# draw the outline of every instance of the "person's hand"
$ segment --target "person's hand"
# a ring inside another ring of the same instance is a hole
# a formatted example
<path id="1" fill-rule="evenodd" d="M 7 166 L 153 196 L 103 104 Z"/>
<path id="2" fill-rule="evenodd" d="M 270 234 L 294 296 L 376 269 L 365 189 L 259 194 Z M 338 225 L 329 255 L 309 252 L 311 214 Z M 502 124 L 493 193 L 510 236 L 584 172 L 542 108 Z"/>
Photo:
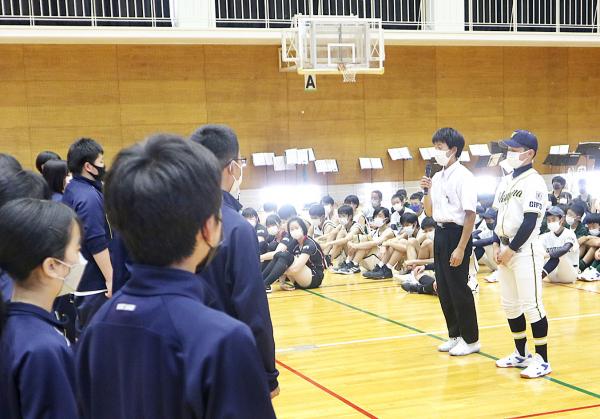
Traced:
<path id="1" fill-rule="evenodd" d="M 412 272 L 415 277 L 420 274 L 424 272 L 425 270 L 425 266 L 421 265 L 417 266 L 415 266 Z"/>
<path id="2" fill-rule="evenodd" d="M 500 257 L 499 259 L 500 253 L 500 246 L 496 243 L 494 243 L 493 246 L 493 257 L 495 261 L 497 264 L 501 264 Z"/>
<path id="3" fill-rule="evenodd" d="M 451 267 L 455 267 L 459 266 L 462 262 L 464 257 L 464 249 L 457 247 L 452 253 L 450 259 L 450 265 Z"/>
<path id="4" fill-rule="evenodd" d="M 112 296 L 112 291 L 113 285 L 112 280 L 110 281 L 106 281 L 106 285 L 107 291 L 105 294 L 106 298 L 109 298 L 109 300 Z"/>
<path id="5" fill-rule="evenodd" d="M 421 189 L 426 189 L 424 188 L 431 189 L 432 183 L 431 178 L 429 178 L 425 176 L 423 176 L 420 181 L 420 185 Z"/>
<path id="6" fill-rule="evenodd" d="M 515 253 L 510 247 L 506 247 L 505 249 L 501 251 L 498 257 L 499 261 L 499 263 L 505 265 L 506 267 Z"/>
<path id="7" fill-rule="evenodd" d="M 348 246 L 350 249 L 354 249 L 356 248 L 356 244 L 354 242 L 350 241 L 349 243 L 348 241 Z"/>
<path id="8" fill-rule="evenodd" d="M 270 398 L 273 399 L 279 395 L 280 393 L 280 387 L 278 386 L 277 388 L 273 390 L 270 394 Z"/>

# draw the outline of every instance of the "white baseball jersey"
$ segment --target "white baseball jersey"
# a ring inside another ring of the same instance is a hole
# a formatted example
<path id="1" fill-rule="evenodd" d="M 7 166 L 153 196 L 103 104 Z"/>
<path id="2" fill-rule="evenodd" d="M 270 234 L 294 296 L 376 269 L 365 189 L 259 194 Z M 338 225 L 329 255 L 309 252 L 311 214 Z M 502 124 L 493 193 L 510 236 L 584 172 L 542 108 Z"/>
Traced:
<path id="1" fill-rule="evenodd" d="M 544 247 L 548 252 L 553 249 L 562 247 L 567 243 L 571 243 L 572 245 L 571 249 L 564 255 L 562 257 L 566 258 L 570 265 L 574 266 L 578 266 L 579 260 L 579 243 L 573 231 L 564 227 L 563 230 L 559 236 L 552 232 L 548 232 L 540 236 L 540 239 Z"/>
<path id="2" fill-rule="evenodd" d="M 524 245 L 529 244 L 538 237 L 538 232 L 546 210 L 547 202 L 547 194 L 545 182 L 542 177 L 535 169 L 531 168 L 518 176 L 514 178 L 510 175 L 503 178 L 498 187 L 495 197 L 493 207 L 498 210 L 497 225 L 494 232 L 500 237 L 507 237 L 510 239 L 514 238 L 523 221 L 525 213 L 533 213 L 537 214 L 536 228 Z"/>

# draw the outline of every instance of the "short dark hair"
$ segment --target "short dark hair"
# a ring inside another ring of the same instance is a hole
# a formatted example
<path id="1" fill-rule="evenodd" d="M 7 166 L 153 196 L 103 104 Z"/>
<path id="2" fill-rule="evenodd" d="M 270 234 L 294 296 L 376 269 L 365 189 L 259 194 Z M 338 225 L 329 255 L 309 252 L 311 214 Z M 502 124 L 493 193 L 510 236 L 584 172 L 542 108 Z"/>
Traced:
<path id="1" fill-rule="evenodd" d="M 36 168 L 38 172 L 42 173 L 43 167 L 46 162 L 53 160 L 61 160 L 61 157 L 56 153 L 52 151 L 42 151 L 37 155 L 35 163 Z"/>
<path id="2" fill-rule="evenodd" d="M 338 215 L 348 215 L 350 219 L 352 219 L 354 215 L 354 211 L 352 207 L 349 205 L 343 205 L 338 208 Z"/>
<path id="3" fill-rule="evenodd" d="M 292 217 L 292 218 L 288 220 L 287 227 L 288 233 L 290 233 L 290 224 L 294 222 L 298 223 L 298 224 L 302 230 L 305 237 L 308 233 L 308 227 L 303 219 L 299 217 Z"/>
<path id="4" fill-rule="evenodd" d="M 295 207 L 289 204 L 284 204 L 279 208 L 278 213 L 279 217 L 283 220 L 288 220 L 292 218 L 293 217 L 297 216 L 297 212 Z"/>
<path id="5" fill-rule="evenodd" d="M 68 151 L 67 158 L 67 163 L 69 171 L 75 175 L 81 174 L 84 164 L 87 163 L 93 164 L 98 157 L 104 154 L 104 150 L 100 144 L 94 140 L 89 138 L 80 138 L 71 145 Z"/>
<path id="6" fill-rule="evenodd" d="M 415 213 L 409 212 L 404 212 L 401 217 L 400 220 L 400 224 L 410 223 L 411 224 L 417 223 L 418 225 L 418 217 Z"/>
<path id="7" fill-rule="evenodd" d="M 16 158 L 11 155 L 3 153 L 0 153 L 0 178 L 8 177 L 22 170 L 22 166 Z"/>
<path id="8" fill-rule="evenodd" d="M 321 203 L 323 206 L 326 205 L 334 205 L 334 200 L 331 196 L 327 195 L 321 198 Z"/>
<path id="9" fill-rule="evenodd" d="M 566 213 L 568 209 L 568 205 L 566 204 L 557 204 L 556 206 L 562 210 L 564 215 L 565 213 L 566 215 Z M 563 218 L 563 216 L 561 216 L 559 217 Z"/>
<path id="10" fill-rule="evenodd" d="M 281 223 L 281 220 L 278 215 L 274 214 L 270 214 L 266 219 L 266 221 L 265 223 L 267 227 L 277 225 L 278 227 Z"/>
<path id="11" fill-rule="evenodd" d="M 553 177 L 551 182 L 553 183 L 557 182 L 559 183 L 564 187 L 566 184 L 566 179 L 563 177 L 559 175 Z"/>
<path id="12" fill-rule="evenodd" d="M 449 127 L 445 127 L 440 129 L 435 132 L 432 138 L 432 144 L 443 143 L 447 145 L 449 149 L 456 147 L 456 159 L 459 159 L 465 144 L 465 140 L 461 133 L 454 129 Z"/>
<path id="13" fill-rule="evenodd" d="M 432 217 L 425 217 L 422 222 L 421 224 L 421 228 L 435 227 L 438 225 Z"/>
<path id="14" fill-rule="evenodd" d="M 105 186 L 105 206 L 109 221 L 121 234 L 134 262 L 155 266 L 167 266 L 191 256 L 196 246 L 196 237 L 211 216 L 218 216 L 221 205 L 221 171 L 215 157 L 200 145 L 171 134 L 158 134 L 120 152 L 107 176 Z"/>
<path id="15" fill-rule="evenodd" d="M 0 179 L 0 207 L 10 201 L 22 198 L 49 199 L 51 198 L 51 192 L 49 186 L 42 176 L 34 172 L 26 170 L 22 170 L 7 178 Z"/>
<path id="16" fill-rule="evenodd" d="M 381 200 L 383 199 L 383 195 L 381 191 L 377 190 L 375 190 L 370 193 L 372 194 L 376 194 L 379 198 Z"/>
<path id="17" fill-rule="evenodd" d="M 576 200 L 573 200 L 570 204 L 568 209 L 572 210 L 575 214 L 579 216 L 583 216 L 588 209 L 587 207 L 587 203 L 586 203 L 582 201 L 580 202 Z"/>
<path id="18" fill-rule="evenodd" d="M 256 218 L 258 223 L 260 220 L 257 211 L 253 208 L 249 207 L 245 207 L 247 208 L 244 208 L 241 214 L 243 218 Z"/>
<path id="19" fill-rule="evenodd" d="M 321 217 L 325 216 L 325 209 L 323 205 L 319 204 L 315 204 L 310 207 L 309 211 L 309 215 L 312 217 Z"/>
<path id="20" fill-rule="evenodd" d="M 62 194 L 64 189 L 65 184 L 65 180 L 68 174 L 67 162 L 63 160 L 49 160 L 43 165 L 42 170 L 42 174 L 44 178 L 48 184 L 51 191 L 53 192 Z"/>
<path id="21" fill-rule="evenodd" d="M 348 205 L 352 204 L 357 206 L 357 208 L 360 204 L 359 198 L 355 195 L 348 195 L 344 200 L 344 204 Z"/>
<path id="22" fill-rule="evenodd" d="M 410 199 L 418 199 L 420 201 L 422 200 L 423 196 L 422 192 L 416 192 L 412 194 L 411 193 Z"/>
<path id="23" fill-rule="evenodd" d="M 381 213 L 383 213 L 385 218 L 390 219 L 390 214 L 389 209 L 388 209 L 384 207 L 380 207 L 376 209 L 375 209 L 373 213 L 373 218 L 374 218 Z"/>
<path id="24" fill-rule="evenodd" d="M 270 202 L 263 204 L 263 208 L 265 212 L 276 212 L 277 210 L 277 204 Z"/>
<path id="25" fill-rule="evenodd" d="M 395 194 L 391 197 L 391 200 L 398 199 L 402 201 L 404 197 L 405 196 L 397 193 Z"/>
<path id="26" fill-rule="evenodd" d="M 220 163 L 221 170 L 233 161 L 237 159 L 239 154 L 239 145 L 237 136 L 231 128 L 225 125 L 209 124 L 199 128 L 191 135 L 190 140 L 204 146 L 214 154 Z"/>
<path id="27" fill-rule="evenodd" d="M 406 189 L 400 189 L 396 191 L 396 195 L 399 195 L 404 196 L 405 199 L 407 197 L 407 193 Z"/>

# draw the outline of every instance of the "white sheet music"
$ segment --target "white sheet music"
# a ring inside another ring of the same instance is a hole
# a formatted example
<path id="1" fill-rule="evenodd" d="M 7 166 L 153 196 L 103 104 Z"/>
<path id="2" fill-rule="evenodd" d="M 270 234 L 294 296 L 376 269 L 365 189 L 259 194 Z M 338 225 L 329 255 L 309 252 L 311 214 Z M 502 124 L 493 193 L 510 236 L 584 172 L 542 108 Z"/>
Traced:
<path id="1" fill-rule="evenodd" d="M 338 172 L 338 170 L 337 161 L 333 159 L 329 159 L 327 160 L 315 160 L 315 166 L 317 173 L 333 173 Z"/>
<path id="2" fill-rule="evenodd" d="M 403 148 L 398 148 L 388 149 L 388 155 L 389 153 L 391 159 L 395 161 L 398 160 L 407 160 L 412 159 L 412 157 L 408 148 L 409 147 L 401 147 Z"/>
<path id="3" fill-rule="evenodd" d="M 296 149 L 287 149 L 289 150 L 285 150 L 285 158 L 286 164 L 294 164 L 294 165 L 298 164 L 298 150 Z"/>
<path id="4" fill-rule="evenodd" d="M 359 163 L 362 170 L 374 169 L 377 170 L 379 169 L 383 169 L 383 166 L 382 159 L 378 158 L 359 158 Z"/>
<path id="5" fill-rule="evenodd" d="M 432 147 L 428 147 L 426 148 L 419 148 L 420 153 L 423 160 L 431 160 L 433 157 L 432 151 L 436 148 Z"/>
<path id="6" fill-rule="evenodd" d="M 469 162 L 471 161 L 470 156 L 468 151 L 464 150 L 463 151 L 459 159 L 460 162 Z"/>
<path id="7" fill-rule="evenodd" d="M 273 160 L 274 164 L 274 171 L 285 171 L 286 169 L 286 167 L 285 156 L 275 156 Z"/>
<path id="8" fill-rule="evenodd" d="M 253 153 L 252 155 L 253 165 L 258 167 L 259 166 L 273 166 L 273 163 L 274 153 Z"/>
<path id="9" fill-rule="evenodd" d="M 469 145 L 469 149 L 472 155 L 475 156 L 490 156 L 491 154 L 489 148 L 487 144 L 472 144 L 474 145 Z"/>

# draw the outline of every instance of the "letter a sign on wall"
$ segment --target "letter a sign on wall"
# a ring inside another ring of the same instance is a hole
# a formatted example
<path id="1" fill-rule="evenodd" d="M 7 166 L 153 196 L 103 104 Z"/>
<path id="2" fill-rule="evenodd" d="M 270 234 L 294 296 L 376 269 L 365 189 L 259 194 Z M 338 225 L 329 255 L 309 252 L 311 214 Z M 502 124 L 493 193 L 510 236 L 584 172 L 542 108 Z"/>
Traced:
<path id="1" fill-rule="evenodd" d="M 304 79 L 304 83 L 305 91 L 317 91 L 316 75 L 312 74 L 305 74 Z"/>

